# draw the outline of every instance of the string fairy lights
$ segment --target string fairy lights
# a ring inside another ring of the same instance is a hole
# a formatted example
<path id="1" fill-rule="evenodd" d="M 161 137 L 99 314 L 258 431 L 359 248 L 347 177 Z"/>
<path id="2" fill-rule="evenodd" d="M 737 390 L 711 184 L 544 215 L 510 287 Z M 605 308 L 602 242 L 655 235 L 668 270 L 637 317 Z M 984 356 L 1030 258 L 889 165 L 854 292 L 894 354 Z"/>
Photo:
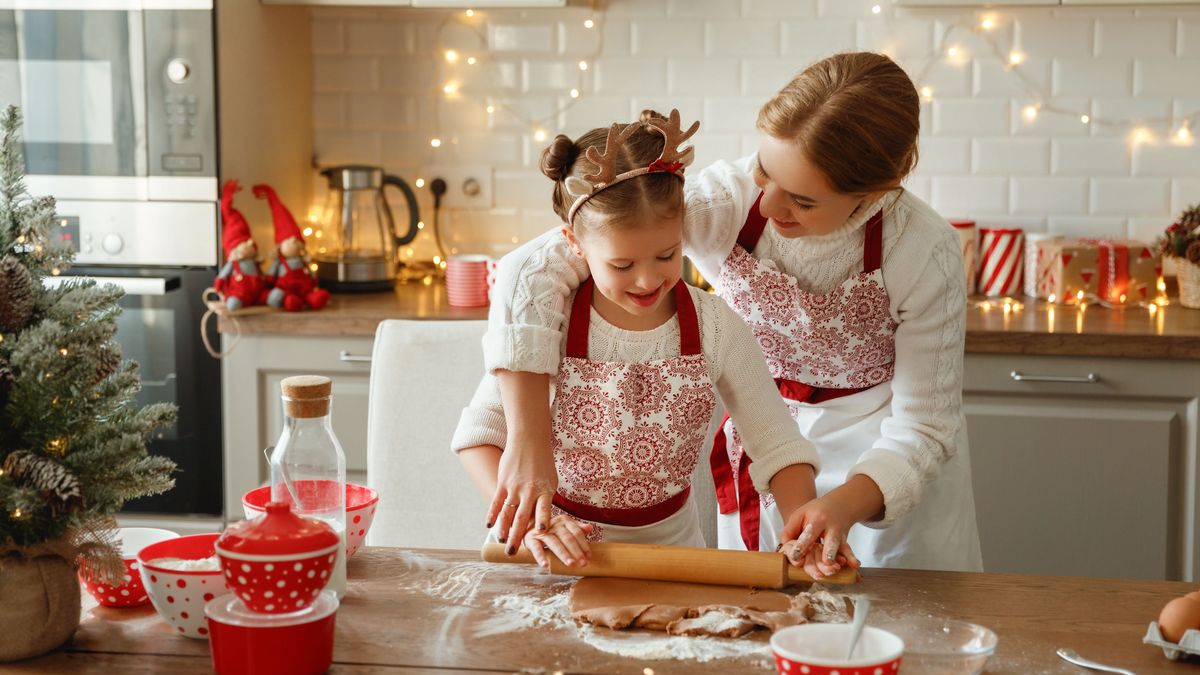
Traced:
<path id="1" fill-rule="evenodd" d="M 1021 118 L 1028 123 L 1034 123 L 1043 114 L 1061 115 L 1076 119 L 1084 125 L 1114 128 L 1130 128 L 1129 142 L 1134 146 L 1159 142 L 1159 137 L 1154 130 L 1162 130 L 1164 137 L 1174 144 L 1189 145 L 1195 141 L 1191 128 L 1200 122 L 1200 109 L 1173 117 L 1137 118 L 1112 118 L 1095 115 L 1093 111 L 1081 111 L 1056 103 L 1052 94 L 1032 78 L 1024 69 L 1030 55 L 1013 45 L 1003 46 L 995 34 L 1003 19 L 1000 15 L 990 12 L 977 19 L 963 19 L 947 24 L 933 52 L 945 56 L 928 60 L 913 78 L 918 85 L 923 101 L 933 101 L 936 92 L 926 83 L 933 68 L 942 61 L 957 65 L 965 65 L 971 61 L 971 54 L 959 41 L 971 35 L 981 40 L 988 50 L 1018 82 L 1021 88 L 1032 102 L 1021 107 Z"/>
<path id="2" fill-rule="evenodd" d="M 575 71 L 575 82 L 567 88 L 552 109 L 532 113 L 516 102 L 497 96 L 490 87 L 483 89 L 471 85 L 463 70 L 478 66 L 488 69 L 488 76 L 482 79 L 487 82 L 501 81 L 503 75 L 499 70 L 499 66 L 488 54 L 488 40 L 484 26 L 485 15 L 472 9 L 453 13 L 444 18 L 435 31 L 435 50 L 443 57 L 438 60 L 437 85 L 443 94 L 434 98 L 436 107 L 446 100 L 460 99 L 479 100 L 481 111 L 489 116 L 503 113 L 528 129 L 531 136 L 536 142 L 544 142 L 550 135 L 549 129 L 558 128 L 562 114 L 580 102 L 585 96 L 587 75 L 601 52 L 604 41 L 604 28 L 603 15 L 597 12 L 595 0 L 589 0 L 591 13 L 582 23 L 584 30 L 596 32 L 595 48 L 582 59 L 578 59 L 570 70 Z M 473 50 L 458 45 L 451 49 L 444 46 L 444 34 L 450 26 L 466 27 L 477 39 L 477 47 Z M 437 134 L 430 139 L 430 148 L 437 149 L 443 146 L 441 115 L 436 115 Z"/>

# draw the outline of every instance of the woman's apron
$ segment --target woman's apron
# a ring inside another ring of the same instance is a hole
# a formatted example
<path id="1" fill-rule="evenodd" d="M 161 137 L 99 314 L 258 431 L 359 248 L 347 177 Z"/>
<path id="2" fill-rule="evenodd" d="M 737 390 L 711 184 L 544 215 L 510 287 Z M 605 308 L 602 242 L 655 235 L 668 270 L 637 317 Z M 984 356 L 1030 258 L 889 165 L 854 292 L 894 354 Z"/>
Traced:
<path id="1" fill-rule="evenodd" d="M 881 425 L 891 414 L 896 324 L 882 274 L 883 210 L 873 215 L 865 225 L 863 271 L 825 294 L 810 293 L 768 261 L 760 261 L 751 255 L 768 223 L 759 210 L 760 195 L 749 212 L 736 244 L 723 264 L 717 291 L 752 328 L 779 389 L 804 436 L 817 447 L 822 465 L 816 483 L 819 496 L 844 483 L 859 458 L 881 438 Z M 959 425 L 955 455 L 942 466 L 935 481 L 923 487 L 921 502 L 909 513 L 884 530 L 855 524 L 847 540 L 865 566 L 968 570 L 982 570 L 964 422 Z M 719 504 L 718 535 L 720 548 L 775 550 L 784 523 L 771 495 L 758 495 L 749 476 L 750 459 L 744 452 L 738 432 L 726 414 L 716 437 L 710 459 Z"/>
<path id="2" fill-rule="evenodd" d="M 574 300 L 568 329 L 567 350 L 559 369 L 552 412 L 553 448 L 560 485 L 552 503 L 555 514 L 565 513 L 594 526 L 591 540 L 701 547 L 706 546 L 699 524 L 698 510 L 691 495 L 692 478 L 717 399 L 701 347 L 701 335 L 695 307 L 687 286 L 681 280 L 674 289 L 681 342 L 679 356 L 652 362 L 626 363 L 588 360 L 588 332 L 594 286 L 590 278 L 580 288 Z"/>

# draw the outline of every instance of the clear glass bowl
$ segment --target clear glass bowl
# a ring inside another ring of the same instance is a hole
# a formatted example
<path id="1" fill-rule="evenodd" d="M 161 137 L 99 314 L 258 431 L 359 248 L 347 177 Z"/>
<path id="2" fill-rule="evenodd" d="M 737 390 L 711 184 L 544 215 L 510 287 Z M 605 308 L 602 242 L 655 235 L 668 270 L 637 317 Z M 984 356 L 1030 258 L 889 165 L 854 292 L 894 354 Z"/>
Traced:
<path id="1" fill-rule="evenodd" d="M 899 636 L 905 644 L 900 673 L 919 673 L 923 675 L 976 675 L 982 672 L 988 660 L 995 651 L 998 641 L 997 634 L 985 627 L 961 621 L 936 618 L 906 618 L 879 623 L 878 626 Z"/>

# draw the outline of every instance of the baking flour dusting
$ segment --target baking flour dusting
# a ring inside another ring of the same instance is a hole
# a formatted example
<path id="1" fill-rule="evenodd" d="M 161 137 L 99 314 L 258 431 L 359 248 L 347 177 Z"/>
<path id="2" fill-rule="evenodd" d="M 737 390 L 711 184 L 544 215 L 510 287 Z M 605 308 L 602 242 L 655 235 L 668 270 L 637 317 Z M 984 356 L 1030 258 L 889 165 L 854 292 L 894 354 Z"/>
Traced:
<path id="1" fill-rule="evenodd" d="M 493 606 L 504 611 L 479 623 L 475 630 L 476 637 L 480 637 L 506 633 L 533 627 L 547 627 L 561 629 L 574 629 L 575 625 L 570 613 L 569 604 L 569 591 L 560 590 L 549 597 L 541 598 L 515 593 L 498 596 L 493 602 Z"/>
<path id="2" fill-rule="evenodd" d="M 469 605 L 474 601 L 484 578 L 491 568 L 490 564 L 481 562 L 456 564 L 435 573 L 432 578 L 420 584 L 418 588 L 432 597 L 460 604 Z"/>
<path id="3" fill-rule="evenodd" d="M 584 626 L 579 629 L 579 637 L 587 644 L 601 651 L 621 656 L 642 659 L 659 659 L 692 660 L 703 662 L 727 658 L 755 657 L 769 660 L 760 665 L 770 667 L 771 650 L 768 643 L 747 639 L 706 637 L 662 636 L 644 633 L 623 632 Z"/>

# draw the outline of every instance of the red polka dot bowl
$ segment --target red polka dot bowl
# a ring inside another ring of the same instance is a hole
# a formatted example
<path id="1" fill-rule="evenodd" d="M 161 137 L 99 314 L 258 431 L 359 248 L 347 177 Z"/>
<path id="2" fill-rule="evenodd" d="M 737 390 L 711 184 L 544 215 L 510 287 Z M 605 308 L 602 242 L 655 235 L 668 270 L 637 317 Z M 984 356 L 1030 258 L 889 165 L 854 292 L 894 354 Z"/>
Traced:
<path id="1" fill-rule="evenodd" d="M 215 545 L 228 586 L 251 612 L 269 614 L 281 614 L 299 611 L 312 604 L 330 579 L 342 539 L 331 526 L 319 520 L 297 516 L 285 502 L 269 502 L 264 517 L 240 522 L 227 528 Z"/>
<path id="2" fill-rule="evenodd" d="M 81 565 L 78 574 L 81 583 L 101 606 L 117 608 L 125 608 L 141 606 L 150 601 L 139 572 L 140 564 L 137 558 L 138 551 L 145 546 L 180 537 L 177 533 L 167 530 L 155 528 L 129 527 L 118 529 L 117 539 L 124 565 L 122 584 L 114 585 L 104 584 L 93 578 L 92 570 L 86 565 Z"/>
<path id="3" fill-rule="evenodd" d="M 852 658 L 846 658 L 852 628 L 850 624 L 826 624 L 814 623 L 788 627 L 775 632 L 772 636 L 770 642 L 778 672 L 782 675 L 898 675 L 905 642 L 895 634 L 873 626 L 865 626 Z"/>
<path id="4" fill-rule="evenodd" d="M 186 536 L 160 542 L 143 548 L 138 554 L 142 581 L 158 614 L 169 623 L 178 634 L 191 638 L 208 639 L 209 633 L 204 614 L 205 603 L 229 592 L 215 556 L 215 543 L 220 535 L 213 533 Z"/>
<path id="5" fill-rule="evenodd" d="M 367 486 L 350 483 L 346 483 L 346 532 L 347 558 L 351 557 L 364 543 L 371 526 L 379 500 L 378 492 Z M 244 513 L 247 519 L 257 518 L 265 513 L 265 507 L 271 498 L 270 486 L 263 486 L 249 491 L 244 495 L 242 501 Z"/>

